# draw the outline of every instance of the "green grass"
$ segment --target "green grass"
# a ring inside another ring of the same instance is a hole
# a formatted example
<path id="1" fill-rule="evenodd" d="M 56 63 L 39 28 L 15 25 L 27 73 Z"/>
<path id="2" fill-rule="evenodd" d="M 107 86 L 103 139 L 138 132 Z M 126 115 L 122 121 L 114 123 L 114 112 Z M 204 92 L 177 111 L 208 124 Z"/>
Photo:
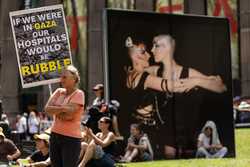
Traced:
<path id="1" fill-rule="evenodd" d="M 238 129 L 235 131 L 236 139 L 236 158 L 213 159 L 201 159 L 181 160 L 177 160 L 159 161 L 155 161 L 143 163 L 137 163 L 123 164 L 124 167 L 250 167 L 250 129 Z"/>

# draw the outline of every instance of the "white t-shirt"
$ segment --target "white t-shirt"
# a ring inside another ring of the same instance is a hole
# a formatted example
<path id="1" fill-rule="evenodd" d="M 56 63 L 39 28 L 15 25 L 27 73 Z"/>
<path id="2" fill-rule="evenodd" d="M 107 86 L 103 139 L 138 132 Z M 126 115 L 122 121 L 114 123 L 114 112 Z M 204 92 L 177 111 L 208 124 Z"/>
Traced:
<path id="1" fill-rule="evenodd" d="M 23 115 L 18 122 L 16 124 L 17 132 L 20 133 L 25 133 L 27 129 L 27 124 L 26 119 Z"/>
<path id="2" fill-rule="evenodd" d="M 203 133 L 201 133 L 198 138 L 198 142 L 199 140 L 201 142 L 203 147 L 209 147 L 210 145 L 210 138 L 208 137 Z"/>
<path id="3" fill-rule="evenodd" d="M 98 106 L 102 104 L 103 102 L 104 104 L 104 99 L 102 99 L 98 97 L 96 97 L 93 102 L 92 105 L 94 106 Z"/>
<path id="4" fill-rule="evenodd" d="M 39 123 L 36 117 L 29 117 L 28 119 L 29 133 L 33 134 L 38 133 L 39 127 Z"/>

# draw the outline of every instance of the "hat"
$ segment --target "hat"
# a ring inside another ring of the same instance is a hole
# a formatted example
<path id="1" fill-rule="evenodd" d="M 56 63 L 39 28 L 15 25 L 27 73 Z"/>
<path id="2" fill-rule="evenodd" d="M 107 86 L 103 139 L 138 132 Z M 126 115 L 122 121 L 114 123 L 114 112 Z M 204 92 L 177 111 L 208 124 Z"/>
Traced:
<path id="1" fill-rule="evenodd" d="M 6 114 L 2 114 L 2 119 L 6 119 L 7 117 L 7 115 Z"/>
<path id="2" fill-rule="evenodd" d="M 2 127 L 0 127 L 0 136 L 1 136 L 5 138 L 5 135 L 4 135 Z"/>
<path id="3" fill-rule="evenodd" d="M 94 92 L 96 90 L 100 90 L 104 88 L 103 84 L 98 84 L 94 86 L 93 88 Z"/>
<path id="4" fill-rule="evenodd" d="M 37 139 L 44 140 L 48 143 L 49 143 L 49 138 L 51 137 L 47 134 L 43 133 L 42 134 L 38 134 L 34 135 L 34 139 L 37 140 Z"/>
<path id="5" fill-rule="evenodd" d="M 112 104 L 116 107 L 120 107 L 120 103 L 116 100 L 111 100 L 111 104 Z"/>
<path id="6" fill-rule="evenodd" d="M 50 135 L 51 133 L 51 127 L 47 129 L 44 131 L 45 134 Z"/>
<path id="7" fill-rule="evenodd" d="M 238 107 L 240 109 L 250 108 L 250 103 L 249 105 L 246 101 L 242 101 Z"/>

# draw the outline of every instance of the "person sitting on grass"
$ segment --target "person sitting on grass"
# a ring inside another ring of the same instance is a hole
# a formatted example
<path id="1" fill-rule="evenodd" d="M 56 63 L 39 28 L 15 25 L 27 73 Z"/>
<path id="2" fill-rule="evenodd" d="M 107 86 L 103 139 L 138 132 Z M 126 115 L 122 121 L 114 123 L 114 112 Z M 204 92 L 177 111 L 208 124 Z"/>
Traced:
<path id="1" fill-rule="evenodd" d="M 125 155 L 122 157 L 121 162 L 141 161 L 149 161 L 153 160 L 153 151 L 151 146 L 150 141 L 147 135 L 148 134 L 143 133 L 139 125 L 140 124 L 131 124 L 130 126 L 130 130 L 131 136 L 129 137 Z"/>
<path id="2" fill-rule="evenodd" d="M 200 134 L 198 138 L 197 150 L 196 157 L 199 158 L 220 158 L 224 157 L 227 153 L 227 148 L 222 145 L 219 139 L 219 137 L 215 123 L 212 121 L 207 121 Z"/>
<path id="3" fill-rule="evenodd" d="M 0 161 L 3 162 L 7 162 L 16 160 L 21 154 L 20 150 L 16 147 L 16 145 L 11 140 L 6 138 L 4 132 L 3 134 L 3 130 L 0 126 Z"/>
<path id="4" fill-rule="evenodd" d="M 51 161 L 50 163 L 49 152 L 49 135 L 44 133 L 37 135 L 39 134 L 34 135 L 34 137 L 36 145 L 36 149 L 37 149 L 33 154 L 29 156 L 25 159 L 19 159 L 16 161 L 20 164 L 22 164 L 26 167 L 50 167 Z"/>
<path id="5" fill-rule="evenodd" d="M 98 122 L 98 128 L 99 128 L 101 132 L 97 133 L 96 135 L 93 133 L 91 129 L 86 127 L 86 133 L 92 140 L 89 144 L 85 143 L 83 148 L 83 144 L 82 146 L 82 150 L 84 147 L 86 151 L 83 152 L 83 157 L 80 161 L 80 165 L 79 163 L 78 167 L 115 167 L 114 155 L 115 149 L 115 137 L 114 133 L 110 130 L 112 123 L 111 119 L 108 117 L 102 117 Z"/>

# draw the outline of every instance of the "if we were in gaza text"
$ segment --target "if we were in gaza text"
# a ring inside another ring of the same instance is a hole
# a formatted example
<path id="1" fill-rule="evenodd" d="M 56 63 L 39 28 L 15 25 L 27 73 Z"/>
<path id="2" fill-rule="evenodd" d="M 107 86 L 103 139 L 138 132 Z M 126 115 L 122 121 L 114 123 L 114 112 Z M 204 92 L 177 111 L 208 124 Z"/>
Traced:
<path id="1" fill-rule="evenodd" d="M 23 32 L 29 36 L 29 38 L 17 39 L 17 48 L 26 51 L 23 53 L 27 56 L 31 56 L 33 55 L 40 56 L 40 60 L 44 60 L 49 59 L 48 55 L 54 52 L 60 52 L 63 48 L 67 40 L 67 36 L 65 32 L 58 33 L 54 33 L 54 31 L 50 31 L 50 29 L 57 28 L 58 24 L 57 20 L 63 19 L 62 11 L 48 11 L 45 13 L 38 13 L 35 15 L 21 15 L 12 19 L 14 27 L 21 27 Z M 32 65 L 27 65 L 21 66 L 21 71 L 23 76 L 34 74 L 36 74 L 40 72 L 44 73 L 45 72 L 53 71 L 57 69 L 60 70 L 61 66 L 65 66 L 70 64 L 68 57 L 67 60 L 58 61 L 58 60 L 53 63 L 51 60 L 47 63 L 43 63 Z M 59 64 L 60 61 L 63 64 Z M 57 66 L 57 68 L 54 67 Z"/>

